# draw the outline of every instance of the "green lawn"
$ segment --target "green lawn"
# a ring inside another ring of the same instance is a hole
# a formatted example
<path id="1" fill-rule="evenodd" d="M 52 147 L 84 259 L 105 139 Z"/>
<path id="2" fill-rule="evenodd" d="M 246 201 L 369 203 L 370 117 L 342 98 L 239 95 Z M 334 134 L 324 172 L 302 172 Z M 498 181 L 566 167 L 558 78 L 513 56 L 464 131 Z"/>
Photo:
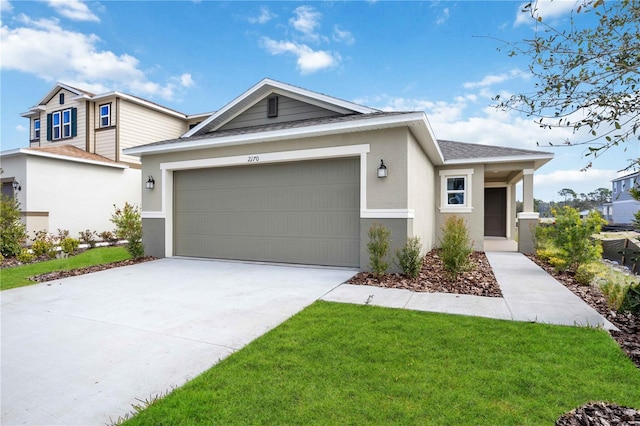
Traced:
<path id="1" fill-rule="evenodd" d="M 126 425 L 309 424 L 531 425 L 552 425 L 561 414 L 590 401 L 603 400 L 640 409 L 640 372 L 626 357 L 606 332 L 601 330 L 515 322 L 354 305 L 318 302 L 164 398 L 156 402 L 129 421 Z"/>
<path id="2" fill-rule="evenodd" d="M 57 259 L 14 267 L 0 270 L 0 290 L 4 290 L 34 284 L 36 284 L 28 279 L 32 276 L 55 271 L 68 270 L 84 267 L 109 263 L 125 260 L 131 258 L 125 247 L 102 247 L 88 250 L 72 257 L 61 259 Z"/>

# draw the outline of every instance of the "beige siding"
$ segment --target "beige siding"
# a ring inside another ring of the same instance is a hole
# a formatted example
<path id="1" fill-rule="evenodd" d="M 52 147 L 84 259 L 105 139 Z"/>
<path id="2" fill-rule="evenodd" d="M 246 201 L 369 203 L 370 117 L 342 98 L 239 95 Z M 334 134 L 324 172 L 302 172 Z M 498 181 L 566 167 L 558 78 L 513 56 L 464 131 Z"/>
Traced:
<path id="1" fill-rule="evenodd" d="M 267 117 L 267 97 L 238 116 L 228 123 L 221 127 L 221 130 L 235 129 L 240 128 L 269 124 L 300 120 L 314 118 L 328 117 L 337 115 L 336 112 L 325 109 L 287 97 L 282 96 L 278 96 L 278 117 Z"/>
<path id="2" fill-rule="evenodd" d="M 125 149 L 145 144 L 178 137 L 182 135 L 187 129 L 187 125 L 185 120 L 155 111 L 140 105 L 121 99 L 118 105 L 120 109 L 116 115 L 120 121 L 118 124 L 119 135 L 118 133 L 120 153 Z M 120 161 L 139 163 L 139 158 L 135 156 L 129 156 L 120 154 Z"/>
<path id="3" fill-rule="evenodd" d="M 40 146 L 71 145 L 86 151 L 86 107 L 84 99 L 77 101 L 72 99 L 77 95 L 64 89 L 60 89 L 49 101 L 45 106 L 46 110 L 41 113 L 41 131 Z M 73 107 L 77 108 L 77 136 L 72 138 L 59 139 L 50 141 L 47 141 L 47 114 L 67 109 Z M 64 104 L 59 104 L 59 95 L 64 92 Z"/>
<path id="4" fill-rule="evenodd" d="M 113 128 L 97 131 L 95 133 L 95 153 L 103 156 L 112 160 L 116 161 L 115 140 L 116 130 Z"/>

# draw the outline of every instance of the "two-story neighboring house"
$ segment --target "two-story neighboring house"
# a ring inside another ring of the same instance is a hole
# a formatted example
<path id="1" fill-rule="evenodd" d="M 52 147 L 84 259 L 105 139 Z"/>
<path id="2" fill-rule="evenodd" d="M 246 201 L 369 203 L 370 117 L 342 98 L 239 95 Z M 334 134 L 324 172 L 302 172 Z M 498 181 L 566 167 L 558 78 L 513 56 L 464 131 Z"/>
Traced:
<path id="1" fill-rule="evenodd" d="M 633 223 L 636 214 L 640 209 L 640 202 L 634 199 L 630 194 L 629 190 L 634 187 L 640 187 L 640 172 L 635 172 L 612 180 L 612 199 L 611 208 L 612 212 L 611 223 L 615 225 L 628 225 Z"/>
<path id="2" fill-rule="evenodd" d="M 189 116 L 141 98 L 115 91 L 96 94 L 58 82 L 37 104 L 21 115 L 29 120 L 29 136 L 28 147 L 0 153 L 2 193 L 16 196 L 19 200 L 29 236 L 35 231 L 44 230 L 55 233 L 59 229 L 69 230 L 72 236 L 77 237 L 78 232 L 88 229 L 99 232 L 114 229 L 110 219 L 115 205 L 120 206 L 127 202 L 139 205 L 144 184 L 139 158 L 122 154 L 123 149 L 181 135 L 207 115 Z"/>

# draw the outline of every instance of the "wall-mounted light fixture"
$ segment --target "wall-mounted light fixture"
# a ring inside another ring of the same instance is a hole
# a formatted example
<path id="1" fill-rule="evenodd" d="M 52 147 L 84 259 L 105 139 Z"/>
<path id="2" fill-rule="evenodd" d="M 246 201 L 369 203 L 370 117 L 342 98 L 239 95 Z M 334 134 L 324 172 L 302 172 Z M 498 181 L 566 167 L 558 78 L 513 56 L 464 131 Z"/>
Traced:
<path id="1" fill-rule="evenodd" d="M 146 189 L 150 189 L 150 190 L 154 189 L 155 181 L 151 175 L 149 175 L 148 179 L 146 182 Z"/>
<path id="2" fill-rule="evenodd" d="M 22 188 L 21 187 L 20 183 L 18 181 L 14 180 L 12 183 L 12 184 L 14 191 L 21 191 Z"/>
<path id="3" fill-rule="evenodd" d="M 386 166 L 385 165 L 383 160 L 381 160 L 381 162 L 380 166 L 377 171 L 377 177 L 380 178 L 386 178 L 388 175 L 388 171 Z"/>

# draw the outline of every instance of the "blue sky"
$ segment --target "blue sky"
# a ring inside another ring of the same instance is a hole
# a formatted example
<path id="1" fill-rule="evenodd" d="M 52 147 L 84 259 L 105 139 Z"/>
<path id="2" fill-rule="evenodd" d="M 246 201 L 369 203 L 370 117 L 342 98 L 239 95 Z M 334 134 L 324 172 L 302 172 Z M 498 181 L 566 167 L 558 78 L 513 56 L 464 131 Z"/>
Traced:
<path id="1" fill-rule="evenodd" d="M 1 111 L 1 150 L 28 146 L 28 120 L 19 116 L 39 101 L 59 81 L 97 93 L 117 90 L 148 99 L 188 114 L 216 111 L 265 77 L 383 110 L 425 110 L 437 138 L 554 152 L 555 158 L 536 173 L 536 197 L 547 201 L 563 199 L 556 193 L 564 187 L 587 193 L 601 187 L 610 188 L 610 180 L 640 153 L 637 140 L 604 154 L 587 173 L 579 171 L 586 163 L 583 147 L 549 148 L 547 142 L 558 143 L 573 136 L 569 130 L 542 130 L 525 116 L 499 111 L 492 107 L 492 96 L 531 91 L 533 84 L 524 58 L 509 58 L 499 40 L 516 41 L 533 36 L 533 30 L 518 1 L 368 1 L 284 2 L 152 1 L 0 1 L 1 23 L 0 83 Z M 567 24 L 574 0 L 539 1 L 538 8 L 545 21 L 560 27 Z"/>

